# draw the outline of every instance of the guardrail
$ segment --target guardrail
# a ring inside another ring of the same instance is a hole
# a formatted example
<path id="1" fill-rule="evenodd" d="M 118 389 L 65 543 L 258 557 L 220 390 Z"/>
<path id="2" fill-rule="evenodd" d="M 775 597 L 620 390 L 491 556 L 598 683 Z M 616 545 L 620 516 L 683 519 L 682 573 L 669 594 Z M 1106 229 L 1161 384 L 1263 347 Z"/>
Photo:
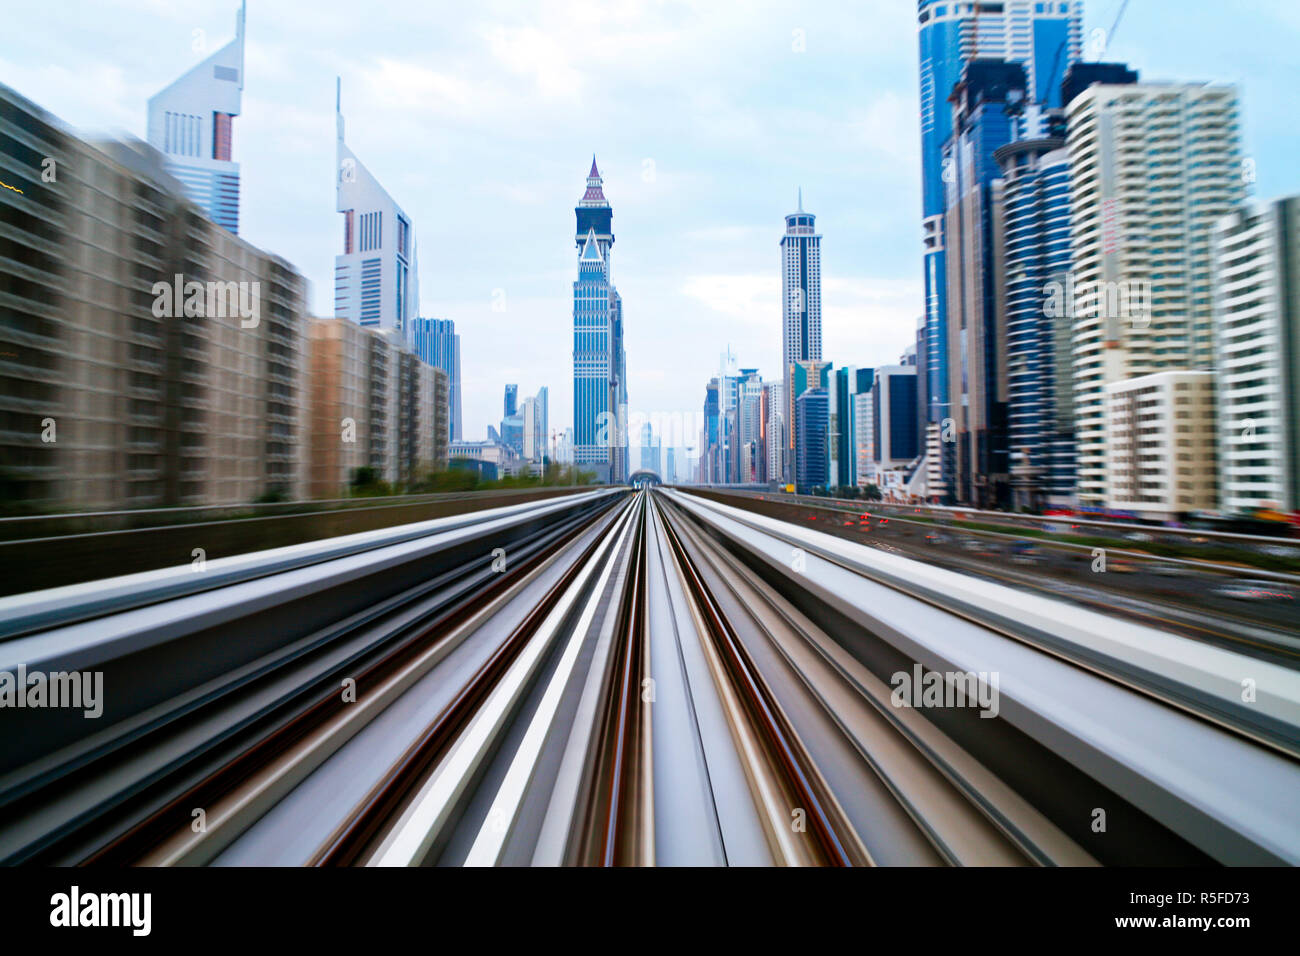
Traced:
<path id="1" fill-rule="evenodd" d="M 402 525 L 450 515 L 589 492 L 588 488 L 555 488 L 507 490 L 374 499 L 372 503 L 357 505 L 355 499 L 256 507 L 280 510 L 251 516 L 228 506 L 193 509 L 165 509 L 27 518 L 0 519 L 11 522 L 63 522 L 92 521 L 92 526 L 69 533 L 54 533 L 55 524 L 44 525 L 52 533 L 0 539 L 0 595 L 17 594 L 161 568 L 182 565 Z M 305 506 L 352 502 L 351 507 L 318 508 Z M 151 520 L 176 519 L 135 528 L 131 523 Z M 94 527 L 93 521 L 120 523 L 122 527 Z M 9 524 L 10 532 L 21 526 Z"/>

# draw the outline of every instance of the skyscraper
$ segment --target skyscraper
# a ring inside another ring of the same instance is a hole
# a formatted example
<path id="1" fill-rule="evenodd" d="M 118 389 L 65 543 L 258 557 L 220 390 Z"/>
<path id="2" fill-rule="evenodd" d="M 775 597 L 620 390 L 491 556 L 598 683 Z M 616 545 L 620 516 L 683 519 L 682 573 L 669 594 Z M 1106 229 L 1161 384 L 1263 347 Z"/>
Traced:
<path id="1" fill-rule="evenodd" d="M 1065 307 L 1072 307 L 1072 367 L 1077 450 L 1078 498 L 1082 506 L 1103 507 L 1107 500 L 1106 386 L 1125 380 L 1173 370 L 1214 370 L 1214 348 L 1212 228 L 1239 205 L 1245 194 L 1238 140 L 1239 126 L 1236 88 L 1212 84 L 1093 84 L 1068 104 L 1073 281 L 1063 295 Z"/>
<path id="2" fill-rule="evenodd" d="M 820 237 L 815 230 L 815 215 L 803 211 L 801 189 L 797 211 L 785 217 L 786 231 L 780 243 L 782 251 L 783 319 L 783 367 L 788 429 L 787 448 L 792 451 L 797 447 L 797 418 L 794 407 L 799 393 L 791 386 L 792 366 L 797 362 L 821 361 L 821 300 Z M 788 458 L 786 480 L 791 480 L 791 463 L 795 460 L 792 453 Z"/>
<path id="3" fill-rule="evenodd" d="M 953 94 L 953 136 L 944 144 L 947 208 L 942 222 L 948 255 L 946 343 L 947 388 L 955 442 L 945 443 L 944 456 L 952 454 L 949 489 L 957 502 L 989 508 L 1009 503 L 1010 485 L 1007 434 L 1006 347 L 1000 290 L 1004 281 L 1003 241 L 995 232 L 995 213 L 1000 195 L 996 151 L 1011 141 L 1017 116 L 1024 113 L 1027 90 L 1026 70 L 1019 63 L 982 58 L 969 61 Z"/>
<path id="4" fill-rule="evenodd" d="M 344 216 L 343 253 L 335 257 L 335 315 L 369 327 L 398 330 L 399 337 L 411 348 L 419 305 L 416 242 L 414 224 L 345 143 L 340 86 L 336 94 L 337 152 L 336 185 L 336 210 Z"/>
<path id="5" fill-rule="evenodd" d="M 521 457 L 539 465 L 551 454 L 547 445 L 548 413 L 548 389 L 542 386 L 534 397 L 525 398 L 517 413 L 522 429 Z"/>
<path id="6" fill-rule="evenodd" d="M 1255 508 L 1273 508 L 1284 511 L 1300 510 L 1300 197 L 1294 196 L 1264 205 L 1245 205 L 1218 222 L 1213 238 L 1215 257 L 1215 318 L 1216 322 L 1219 489 L 1221 511 L 1245 512 Z"/>
<path id="7" fill-rule="evenodd" d="M 762 414 L 763 383 L 757 368 L 740 369 L 736 387 L 736 431 L 732 445 L 733 465 L 731 469 L 733 481 L 748 483 L 762 481 L 766 464 L 762 444 L 764 428 Z"/>
<path id="8" fill-rule="evenodd" d="M 450 441 L 463 441 L 462 421 L 460 352 L 460 336 L 455 331 L 454 320 L 421 317 L 414 320 L 412 342 L 413 351 L 425 363 L 442 369 L 448 375 L 449 389 Z"/>
<path id="9" fill-rule="evenodd" d="M 858 465 L 861 458 L 859 444 L 860 436 L 871 435 L 870 423 L 866 423 L 866 431 L 858 420 L 859 411 L 864 407 L 858 400 L 860 395 L 871 393 L 874 378 L 873 369 L 848 366 L 836 370 L 833 377 L 835 385 L 835 403 L 832 434 L 836 447 L 837 472 L 829 477 L 833 485 L 852 486 L 859 485 Z"/>
<path id="10" fill-rule="evenodd" d="M 766 457 L 763 480 L 770 482 L 783 481 L 787 456 L 786 439 L 786 404 L 784 400 L 784 383 L 774 381 L 763 383 L 763 407 L 764 449 Z"/>
<path id="11" fill-rule="evenodd" d="M 716 377 L 707 382 L 705 399 L 703 407 L 703 431 L 701 436 L 700 481 L 708 483 L 723 481 L 719 465 L 721 424 L 720 419 L 719 381 Z"/>
<path id="12" fill-rule="evenodd" d="M 919 371 L 929 378 L 919 392 L 928 398 L 927 421 L 939 425 L 952 415 L 953 404 L 949 394 L 947 242 L 943 222 L 948 203 L 945 188 L 954 175 L 953 165 L 945 163 L 944 148 L 954 130 L 948 99 L 970 61 L 980 56 L 1022 64 L 1026 72 L 1028 98 L 1047 107 L 1060 107 L 1060 79 L 1080 55 L 1082 35 L 1082 0 L 1004 0 L 998 3 L 918 0 L 918 32 L 920 64 L 923 266 L 926 321 L 925 351 L 918 358 Z M 949 444 L 937 441 L 933 446 L 940 451 L 936 486 L 950 485 L 953 470 Z"/>
<path id="13" fill-rule="evenodd" d="M 828 480 L 828 460 L 829 394 L 825 387 L 809 388 L 801 394 L 796 402 L 797 429 L 800 437 L 796 455 L 795 479 L 799 493 L 806 494 L 816 487 L 826 487 Z"/>
<path id="14" fill-rule="evenodd" d="M 646 421 L 641 430 L 640 469 L 652 471 L 662 476 L 660 461 L 661 453 L 661 437 L 655 437 L 650 423 Z"/>
<path id="15" fill-rule="evenodd" d="M 245 10 L 242 2 L 236 17 L 236 37 L 148 100 L 147 141 L 166 156 L 165 169 L 182 183 L 188 197 L 204 210 L 210 219 L 238 235 L 240 184 L 239 164 L 232 160 L 232 119 L 240 113 L 244 76 L 244 42 Z"/>
<path id="16" fill-rule="evenodd" d="M 574 285 L 574 455 L 578 466 L 594 466 L 600 481 L 620 480 L 626 476 L 627 462 L 625 359 L 622 344 L 622 302 L 611 280 L 612 208 L 603 193 L 603 183 L 594 155 L 584 194 L 575 210 L 576 242 L 579 249 L 578 278 Z"/>

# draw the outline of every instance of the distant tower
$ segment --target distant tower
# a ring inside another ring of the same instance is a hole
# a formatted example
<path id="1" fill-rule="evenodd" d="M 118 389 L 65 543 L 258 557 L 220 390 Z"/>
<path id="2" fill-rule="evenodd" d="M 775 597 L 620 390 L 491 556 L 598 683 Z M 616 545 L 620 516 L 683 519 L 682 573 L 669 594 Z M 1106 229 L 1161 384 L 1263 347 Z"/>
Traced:
<path id="1" fill-rule="evenodd" d="M 797 418 L 795 411 L 797 398 L 791 378 L 793 364 L 804 361 L 821 361 L 821 299 L 820 236 L 815 231 L 815 215 L 803 211 L 801 188 L 797 211 L 785 217 L 786 231 L 780 243 L 782 252 L 783 318 L 783 375 L 787 430 L 786 481 L 792 481 L 795 462 L 793 452 L 796 446 Z"/>
<path id="2" fill-rule="evenodd" d="M 421 317 L 415 319 L 412 346 L 414 353 L 425 363 L 440 368 L 447 373 L 449 384 L 449 432 L 451 441 L 464 441 L 462 417 L 460 358 L 460 336 L 456 333 L 453 320 Z"/>
<path id="3" fill-rule="evenodd" d="M 345 144 L 340 85 L 336 92 L 337 150 L 336 184 L 337 194 L 336 210 L 344 216 L 343 252 L 335 258 L 335 315 L 369 327 L 397 330 L 409 348 L 413 345 L 414 326 L 419 310 L 417 253 L 414 224 Z"/>
<path id="4" fill-rule="evenodd" d="M 234 234 L 238 234 L 240 182 L 239 164 L 232 161 L 232 119 L 240 113 L 244 76 L 245 9 L 242 4 L 237 14 L 235 39 L 206 58 L 148 101 L 147 141 L 166 156 L 165 168 L 182 183 L 189 198 L 202 208 L 211 219 Z"/>
<path id="5" fill-rule="evenodd" d="M 576 242 L 579 249 L 578 278 L 574 285 L 574 455 L 577 466 L 593 466 L 601 480 L 622 481 L 627 475 L 627 437 L 623 430 L 626 404 L 625 359 L 622 343 L 622 301 L 611 280 L 612 209 L 603 192 L 603 184 L 594 155 L 583 196 L 576 208 Z"/>

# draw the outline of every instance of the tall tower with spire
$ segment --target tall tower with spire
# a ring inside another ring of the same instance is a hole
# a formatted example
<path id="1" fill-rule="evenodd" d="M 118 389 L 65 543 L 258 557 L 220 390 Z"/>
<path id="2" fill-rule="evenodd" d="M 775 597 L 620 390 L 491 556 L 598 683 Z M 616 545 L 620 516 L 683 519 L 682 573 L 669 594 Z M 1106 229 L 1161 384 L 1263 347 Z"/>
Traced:
<path id="1" fill-rule="evenodd" d="M 815 216 L 802 209 L 802 191 L 800 187 L 797 210 L 785 217 L 786 231 L 781 240 L 783 300 L 783 372 L 785 413 L 784 422 L 787 439 L 782 469 L 787 482 L 792 481 L 797 434 L 794 411 L 798 396 L 795 392 L 793 379 L 795 363 L 821 360 L 821 297 L 820 236 L 815 231 Z"/>
<path id="2" fill-rule="evenodd" d="M 599 481 L 621 481 L 627 476 L 626 389 L 622 326 L 622 302 L 611 278 L 612 209 L 603 192 L 603 182 L 594 155 L 584 194 L 575 210 L 578 253 L 578 276 L 574 288 L 574 460 L 578 466 L 596 472 Z"/>
<path id="3" fill-rule="evenodd" d="M 233 118 L 240 114 L 244 75 L 244 36 L 245 10 L 242 3 L 236 17 L 236 37 L 148 100 L 147 141 L 165 155 L 166 169 L 182 183 L 188 196 L 205 211 L 210 219 L 236 235 L 238 231 L 240 187 L 240 165 L 232 160 Z"/>
<path id="4" fill-rule="evenodd" d="M 335 258 L 335 315 L 368 327 L 395 330 L 403 342 L 419 354 L 425 349 L 415 338 L 419 309 L 417 252 L 414 223 L 356 156 L 344 140 L 345 123 L 341 108 L 341 82 L 336 87 L 336 209 L 342 216 L 342 253 Z"/>

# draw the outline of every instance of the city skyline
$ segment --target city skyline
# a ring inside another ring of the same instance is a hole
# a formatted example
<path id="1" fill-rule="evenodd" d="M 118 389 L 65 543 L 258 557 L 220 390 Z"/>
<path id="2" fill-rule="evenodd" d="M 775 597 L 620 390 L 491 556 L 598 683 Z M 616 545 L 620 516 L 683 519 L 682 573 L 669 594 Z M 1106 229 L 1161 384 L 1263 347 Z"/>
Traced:
<path id="1" fill-rule="evenodd" d="M 634 411 L 692 413 L 719 349 L 729 343 L 743 365 L 780 377 L 779 223 L 801 186 L 824 236 L 824 353 L 838 364 L 888 364 L 911 341 L 922 304 L 915 221 L 919 205 L 915 13 L 905 3 L 856 11 L 840 36 L 832 27 L 849 7 L 788 15 L 762 5 L 740 26 L 712 11 L 671 4 L 633 32 L 645 11 L 594 15 L 569 4 L 525 14 L 489 6 L 426 32 L 428 43 L 471 43 L 477 69 L 427 71 L 392 25 L 425 23 L 419 10 L 390 11 L 380 24 L 349 24 L 351 57 L 318 52 L 343 18 L 330 9 L 292 25 L 293 7 L 253 4 L 247 14 L 247 75 L 233 156 L 241 171 L 240 235 L 295 264 L 311 281 L 310 312 L 332 316 L 333 264 L 341 230 L 331 191 L 334 75 L 343 76 L 350 143 L 422 230 L 421 316 L 453 319 L 463 342 L 465 438 L 480 437 L 495 415 L 501 383 L 522 379 L 550 386 L 559 429 L 572 409 L 570 351 L 572 258 L 553 238 L 572 209 L 573 169 L 594 151 L 620 204 L 623 246 L 620 286 L 627 298 L 628 383 Z M 216 0 L 155 11 L 126 3 L 102 22 L 95 10 L 74 30 L 41 29 L 36 43 L 0 59 L 0 79 L 83 131 L 117 125 L 144 139 L 148 98 L 230 42 L 237 3 Z M 1263 71 L 1295 60 L 1296 13 L 1284 4 L 1259 3 L 1249 30 L 1239 27 L 1243 12 L 1210 10 L 1195 30 L 1134 4 L 1104 59 L 1140 63 L 1145 78 L 1240 84 L 1244 149 L 1259 171 L 1254 198 L 1268 201 L 1294 190 L 1285 157 L 1297 140 Z M 616 128 L 612 119 L 655 56 L 665 62 L 648 83 L 663 104 Z M 710 45 L 729 52 L 688 79 L 670 76 L 674 61 Z M 1092 30 L 1109 27 L 1120 4 L 1093 0 L 1084 10 L 1085 59 Z M 820 149 L 800 152 L 784 141 L 800 130 L 826 136 Z M 775 143 L 758 165 L 740 155 Z M 508 214 L 519 222 L 506 236 L 495 223 Z M 685 131 L 674 126 L 673 107 L 692 119 Z M 759 61 L 747 68 L 736 50 L 749 50 Z M 536 118 L 506 129 L 533 106 Z M 791 89 L 759 105 L 782 82 Z M 486 118 L 470 116 L 476 104 L 488 107 Z"/>

